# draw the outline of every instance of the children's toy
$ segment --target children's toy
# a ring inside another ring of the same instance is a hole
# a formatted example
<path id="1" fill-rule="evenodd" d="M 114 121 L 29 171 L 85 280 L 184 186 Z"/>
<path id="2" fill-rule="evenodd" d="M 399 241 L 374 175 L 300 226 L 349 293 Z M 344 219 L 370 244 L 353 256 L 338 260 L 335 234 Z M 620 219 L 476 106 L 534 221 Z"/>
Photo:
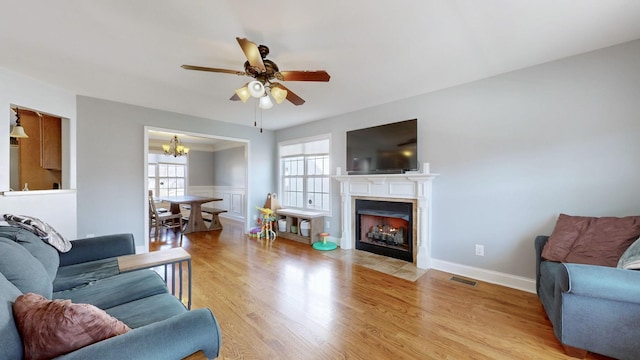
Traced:
<path id="1" fill-rule="evenodd" d="M 268 208 L 264 208 L 256 207 L 260 212 L 260 221 L 261 227 L 260 231 L 257 235 L 257 239 L 265 239 L 270 241 L 274 241 L 277 236 L 275 231 L 273 231 L 273 224 L 275 220 L 276 216 L 274 211 Z"/>
<path id="2" fill-rule="evenodd" d="M 255 227 L 250 230 L 249 235 L 252 238 L 259 238 L 259 234 L 261 233 L 261 227 Z"/>
<path id="3" fill-rule="evenodd" d="M 327 241 L 326 238 L 331 234 L 324 232 L 323 232 L 318 235 L 322 238 L 322 241 L 320 241 L 313 243 L 312 247 L 317 250 L 322 251 L 327 251 L 334 250 L 338 247 L 336 243 Z"/>

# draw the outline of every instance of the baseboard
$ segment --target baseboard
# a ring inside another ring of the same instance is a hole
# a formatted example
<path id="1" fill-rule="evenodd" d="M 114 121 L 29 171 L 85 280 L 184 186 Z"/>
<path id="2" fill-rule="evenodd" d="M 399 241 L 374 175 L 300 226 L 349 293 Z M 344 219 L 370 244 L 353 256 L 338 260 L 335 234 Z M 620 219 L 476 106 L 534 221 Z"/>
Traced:
<path id="1" fill-rule="evenodd" d="M 233 214 L 225 213 L 221 213 L 223 214 L 219 214 L 220 219 L 221 218 L 230 220 L 238 222 L 244 223 L 245 219 L 244 217 Z"/>
<path id="2" fill-rule="evenodd" d="M 475 279 L 486 282 L 532 293 L 536 293 L 535 280 L 533 279 L 498 272 L 459 264 L 436 259 L 431 259 L 431 268 L 442 271 Z"/>

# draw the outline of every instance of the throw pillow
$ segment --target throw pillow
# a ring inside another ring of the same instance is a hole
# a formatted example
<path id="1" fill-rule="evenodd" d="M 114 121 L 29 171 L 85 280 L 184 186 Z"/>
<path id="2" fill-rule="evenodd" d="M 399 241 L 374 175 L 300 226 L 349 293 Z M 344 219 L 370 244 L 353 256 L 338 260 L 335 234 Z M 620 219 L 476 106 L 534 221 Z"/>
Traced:
<path id="1" fill-rule="evenodd" d="M 594 217 L 572 216 L 564 214 L 560 214 L 555 227 L 548 241 L 543 249 L 542 256 L 548 260 L 571 263 L 579 263 L 615 267 L 623 253 L 640 235 L 640 216 L 616 217 Z"/>
<path id="2" fill-rule="evenodd" d="M 130 330 L 127 325 L 109 315 L 103 310 L 89 304 L 74 304 L 69 300 L 49 300 L 37 294 L 28 293 L 19 296 L 13 306 L 14 318 L 23 341 L 24 349 L 24 359 L 30 360 L 50 359 L 117 335 L 123 334 Z"/>
<path id="3" fill-rule="evenodd" d="M 627 269 L 631 269 L 636 270 L 640 269 L 640 238 L 638 238 L 623 254 L 620 258 L 617 265 L 618 268 Z"/>
<path id="4" fill-rule="evenodd" d="M 32 232 L 62 253 L 67 252 L 71 249 L 72 245 L 70 241 L 66 239 L 47 223 L 37 218 L 24 215 L 20 215 L 4 214 L 4 218 L 9 224 L 23 228 Z"/>

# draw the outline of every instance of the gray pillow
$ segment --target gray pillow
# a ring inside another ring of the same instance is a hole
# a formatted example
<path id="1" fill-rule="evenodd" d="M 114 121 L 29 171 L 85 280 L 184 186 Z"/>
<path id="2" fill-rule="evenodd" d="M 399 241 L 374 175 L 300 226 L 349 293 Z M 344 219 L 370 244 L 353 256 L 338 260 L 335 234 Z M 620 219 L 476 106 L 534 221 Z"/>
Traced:
<path id="1" fill-rule="evenodd" d="M 24 247 L 9 239 L 2 237 L 0 240 L 0 272 L 23 293 L 32 292 L 42 295 L 50 299 L 52 295 L 52 281 L 41 263 L 27 251 Z"/>
<path id="2" fill-rule="evenodd" d="M 632 243 L 622 255 L 618 261 L 617 268 L 627 269 L 631 269 L 635 270 L 640 269 L 640 237 L 633 243 Z"/>

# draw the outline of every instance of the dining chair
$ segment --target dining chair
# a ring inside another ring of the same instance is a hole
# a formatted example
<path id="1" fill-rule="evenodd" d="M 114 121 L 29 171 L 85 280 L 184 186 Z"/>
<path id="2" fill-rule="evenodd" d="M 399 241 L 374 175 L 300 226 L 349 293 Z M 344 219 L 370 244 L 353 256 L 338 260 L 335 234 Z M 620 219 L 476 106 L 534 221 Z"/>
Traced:
<path id="1" fill-rule="evenodd" d="M 156 208 L 155 203 L 153 196 L 152 190 L 149 190 L 149 235 L 153 227 L 155 230 L 155 239 L 159 239 L 160 228 L 167 229 L 178 229 L 180 232 L 180 245 L 182 242 L 182 228 L 183 230 L 182 214 L 178 213 L 174 214 L 170 212 L 161 212 Z"/>

